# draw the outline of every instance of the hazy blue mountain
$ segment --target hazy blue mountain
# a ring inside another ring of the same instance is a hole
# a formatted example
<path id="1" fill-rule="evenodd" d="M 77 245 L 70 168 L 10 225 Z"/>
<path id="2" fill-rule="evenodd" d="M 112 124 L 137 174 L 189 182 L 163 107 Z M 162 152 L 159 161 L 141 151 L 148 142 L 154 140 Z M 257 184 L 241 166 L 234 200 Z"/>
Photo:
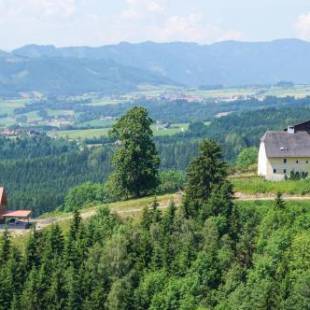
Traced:
<path id="1" fill-rule="evenodd" d="M 62 95 L 80 94 L 87 92 L 101 92 L 105 94 L 113 94 L 136 89 L 137 86 L 145 83 L 154 85 L 172 83 L 167 79 L 157 74 L 136 68 L 118 64 L 111 60 L 99 59 L 86 59 L 55 57 L 40 57 L 30 58 L 11 55 L 4 57 L 0 57 L 0 95 L 5 96 L 11 96 L 23 92 L 30 92 L 37 91 L 45 94 Z"/>
<path id="2" fill-rule="evenodd" d="M 257 42 L 253 43 L 245 42 L 228 41 L 209 45 L 200 45 L 193 43 L 158 43 L 148 42 L 137 44 L 123 43 L 95 48 L 83 47 L 56 48 L 52 46 L 43 46 L 29 45 L 13 51 L 14 54 L 29 57 L 57 57 L 113 60 L 117 63 L 127 66 L 129 65 L 155 73 L 174 81 L 191 86 L 223 84 L 229 86 L 256 84 L 273 84 L 283 80 L 299 83 L 310 83 L 310 61 L 308 61 L 310 54 L 310 42 L 293 39 L 268 42 Z"/>
<path id="3" fill-rule="evenodd" d="M 10 54 L 2 50 L 0 50 L 0 57 L 6 57 Z"/>

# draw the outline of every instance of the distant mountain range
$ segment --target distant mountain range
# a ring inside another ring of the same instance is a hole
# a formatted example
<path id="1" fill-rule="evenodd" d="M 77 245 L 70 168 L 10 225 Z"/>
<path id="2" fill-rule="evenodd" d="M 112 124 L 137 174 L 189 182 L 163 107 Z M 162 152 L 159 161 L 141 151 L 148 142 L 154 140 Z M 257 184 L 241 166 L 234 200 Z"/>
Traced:
<path id="1" fill-rule="evenodd" d="M 45 93 L 73 94 L 93 91 L 95 92 L 112 93 L 126 91 L 134 89 L 140 84 L 175 84 L 193 87 L 215 85 L 234 86 L 260 84 L 274 84 L 281 81 L 310 84 L 310 42 L 293 39 L 268 42 L 258 42 L 254 43 L 229 41 L 208 45 L 200 45 L 193 43 L 159 43 L 147 42 L 139 44 L 123 43 L 95 48 L 87 47 L 77 47 L 57 48 L 53 46 L 47 46 L 29 45 L 15 50 L 10 53 L 0 52 L 0 94 L 21 92 L 38 91 Z"/>

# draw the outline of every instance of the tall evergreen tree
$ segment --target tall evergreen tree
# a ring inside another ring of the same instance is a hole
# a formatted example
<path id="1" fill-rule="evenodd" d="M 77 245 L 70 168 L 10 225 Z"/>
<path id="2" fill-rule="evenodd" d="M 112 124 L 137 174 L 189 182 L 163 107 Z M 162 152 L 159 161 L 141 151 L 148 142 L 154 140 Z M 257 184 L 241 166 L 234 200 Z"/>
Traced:
<path id="1" fill-rule="evenodd" d="M 3 234 L 1 239 L 0 256 L 0 263 L 2 264 L 6 263 L 9 257 L 11 246 L 10 236 L 8 231 L 6 228 Z"/>
<path id="2" fill-rule="evenodd" d="M 223 160 L 222 153 L 220 148 L 214 141 L 210 140 L 206 140 L 200 144 L 200 153 L 198 157 L 192 161 L 187 171 L 187 176 L 188 182 L 186 190 L 186 197 L 190 200 L 206 201 L 209 197 L 210 193 L 215 185 L 217 186 L 224 182 L 227 175 L 227 168 L 226 164 Z"/>
<path id="3" fill-rule="evenodd" d="M 207 202 L 210 197 L 212 191 L 221 186 L 225 181 L 227 174 L 227 166 L 222 157 L 222 153 L 220 148 L 213 140 L 204 140 L 200 146 L 200 153 L 198 157 L 192 161 L 187 170 L 187 184 L 184 202 L 183 205 L 183 209 L 186 216 L 190 216 L 197 215 L 202 204 Z"/>
<path id="4" fill-rule="evenodd" d="M 39 237 L 39 233 L 34 229 L 31 233 L 26 245 L 25 254 L 25 266 L 27 271 L 29 272 L 32 268 L 33 266 L 38 267 L 40 262 L 40 254 Z"/>
<path id="5" fill-rule="evenodd" d="M 153 134 L 151 128 L 152 120 L 148 115 L 147 110 L 141 107 L 136 107 L 132 109 L 115 124 L 113 128 L 112 133 L 120 144 L 113 157 L 113 161 L 114 171 L 110 179 L 110 187 L 116 189 L 119 195 L 126 198 L 131 197 L 139 197 L 154 192 L 159 183 L 158 171 L 160 162 L 158 154 L 154 143 L 152 139 Z"/>

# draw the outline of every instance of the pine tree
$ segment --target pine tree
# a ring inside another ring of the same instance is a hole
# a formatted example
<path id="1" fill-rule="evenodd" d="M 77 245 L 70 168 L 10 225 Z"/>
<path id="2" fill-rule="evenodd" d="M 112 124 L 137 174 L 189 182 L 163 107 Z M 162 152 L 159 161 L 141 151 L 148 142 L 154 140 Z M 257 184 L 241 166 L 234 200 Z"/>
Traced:
<path id="1" fill-rule="evenodd" d="M 170 201 L 169 204 L 168 208 L 166 212 L 163 217 L 162 222 L 164 233 L 165 236 L 167 236 L 171 235 L 174 228 L 175 219 L 176 213 L 176 207 L 174 201 Z"/>
<path id="2" fill-rule="evenodd" d="M 1 265 L 5 264 L 6 263 L 8 259 L 10 254 L 11 244 L 10 237 L 9 233 L 7 229 L 6 228 L 2 236 L 1 240 L 0 257 L 0 261 Z"/>
<path id="3" fill-rule="evenodd" d="M 22 309 L 29 310 L 39 310 L 43 309 L 41 307 L 40 300 L 38 292 L 39 292 L 38 273 L 37 269 L 33 268 L 30 272 L 27 280 L 25 283 L 23 291 L 21 297 L 21 301 L 20 301 Z"/>
<path id="4" fill-rule="evenodd" d="M 73 214 L 73 218 L 71 222 L 69 233 L 69 236 L 74 240 L 76 240 L 79 232 L 81 221 L 81 219 L 80 214 L 78 210 L 75 210 Z"/>
<path id="5" fill-rule="evenodd" d="M 62 234 L 61 230 L 58 224 L 54 225 L 52 225 L 51 230 L 50 230 L 47 242 L 49 242 L 51 245 L 52 250 L 54 255 L 54 257 L 58 257 L 62 255 L 64 248 L 64 238 Z"/>
<path id="6" fill-rule="evenodd" d="M 64 273 L 60 265 L 58 263 L 58 265 L 52 276 L 51 281 L 51 283 L 47 291 L 46 296 L 46 305 L 47 303 L 49 309 L 53 309 L 58 310 L 64 309 L 65 303 L 66 294 L 65 289 Z"/>
<path id="7" fill-rule="evenodd" d="M 77 310 L 81 309 L 81 305 L 80 286 L 79 284 L 77 270 L 72 266 L 71 266 L 67 269 L 66 276 L 66 288 L 67 296 L 65 309 L 70 310 Z"/>
<path id="8" fill-rule="evenodd" d="M 25 253 L 25 263 L 26 269 L 28 272 L 34 267 L 38 267 L 40 263 L 40 258 L 39 239 L 39 233 L 34 229 L 32 231 L 27 243 Z"/>
<path id="9" fill-rule="evenodd" d="M 223 183 L 227 175 L 227 167 L 226 163 L 222 160 L 222 153 L 220 148 L 214 141 L 210 140 L 205 140 L 200 146 L 200 154 L 197 158 L 193 160 L 189 167 L 187 171 L 187 181 L 188 183 L 186 189 L 186 199 L 191 202 L 194 201 L 203 202 L 207 201 L 214 186 L 218 186 Z"/>
<path id="10" fill-rule="evenodd" d="M 227 175 L 227 164 L 223 161 L 220 147 L 212 140 L 205 140 L 200 146 L 200 155 L 195 159 L 192 162 L 187 170 L 187 182 L 185 199 L 183 203 L 183 212 L 186 217 L 198 215 L 202 204 L 207 202 L 210 197 L 212 191 L 217 187 L 224 183 Z"/>

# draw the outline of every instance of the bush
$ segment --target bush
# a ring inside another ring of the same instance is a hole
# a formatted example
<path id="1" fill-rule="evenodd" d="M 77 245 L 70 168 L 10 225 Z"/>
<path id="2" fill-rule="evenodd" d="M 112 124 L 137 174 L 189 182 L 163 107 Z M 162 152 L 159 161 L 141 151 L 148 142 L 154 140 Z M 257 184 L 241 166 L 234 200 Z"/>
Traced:
<path id="1" fill-rule="evenodd" d="M 87 182 L 73 188 L 69 191 L 65 198 L 64 209 L 66 212 L 70 212 L 81 209 L 86 205 L 93 202 L 103 202 L 107 201 L 107 195 L 104 186 L 101 184 Z"/>
<path id="2" fill-rule="evenodd" d="M 186 177 L 184 172 L 176 170 L 168 170 L 166 171 L 161 171 L 160 174 L 160 184 L 158 187 L 158 194 L 174 193 L 175 192 L 183 188 L 184 186 Z"/>
<path id="3" fill-rule="evenodd" d="M 241 151 L 238 156 L 236 160 L 236 164 L 237 168 L 242 169 L 247 169 L 257 163 L 258 153 L 258 151 L 256 147 L 249 147 L 251 148 L 246 148 Z"/>
<path id="4" fill-rule="evenodd" d="M 308 172 L 307 172 L 292 171 L 291 170 L 289 179 L 292 180 L 299 180 L 306 179 L 308 176 Z"/>

